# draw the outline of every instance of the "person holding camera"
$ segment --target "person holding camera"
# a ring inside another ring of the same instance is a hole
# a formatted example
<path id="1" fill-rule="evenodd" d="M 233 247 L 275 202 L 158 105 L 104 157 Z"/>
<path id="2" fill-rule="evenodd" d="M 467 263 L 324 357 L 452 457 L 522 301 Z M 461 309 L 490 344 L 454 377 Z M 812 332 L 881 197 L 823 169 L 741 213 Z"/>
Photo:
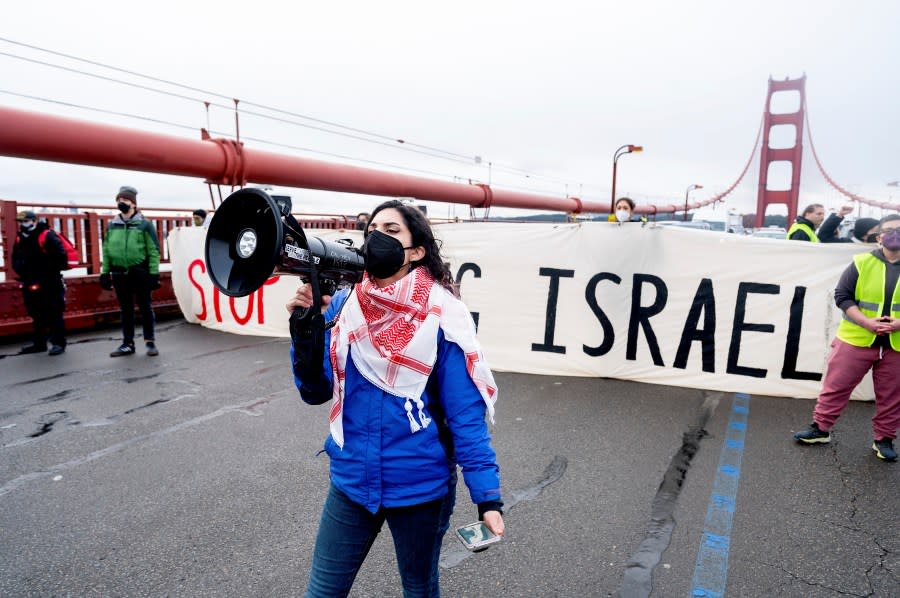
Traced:
<path id="1" fill-rule="evenodd" d="M 134 187 L 122 186 L 116 196 L 117 207 L 120 212 L 110 223 L 103 241 L 103 255 L 100 284 L 106 290 L 115 290 L 121 311 L 123 338 L 121 345 L 110 353 L 111 358 L 135 354 L 134 334 L 135 326 L 134 306 L 136 300 L 142 315 L 143 333 L 147 355 L 154 356 L 159 354 L 155 341 L 154 329 L 155 319 L 151 303 L 151 292 L 160 288 L 159 273 L 160 252 L 158 239 L 154 226 L 138 211 L 136 203 L 137 191 Z"/>
<path id="2" fill-rule="evenodd" d="M 330 460 L 330 485 L 317 534 L 306 597 L 345 597 L 385 520 L 392 534 L 405 597 L 440 596 L 438 559 L 455 501 L 458 463 L 478 514 L 490 531 L 500 537 L 504 532 L 499 472 L 486 418 L 492 421 L 498 389 L 482 354 L 471 315 L 452 290 L 451 277 L 428 222 L 420 210 L 393 199 L 378 206 L 370 218 L 363 247 L 366 274 L 357 286 L 320 299 L 325 320 L 337 320 L 332 329 L 310 332 L 292 324 L 291 357 L 296 385 L 304 402 L 315 405 L 331 400 L 330 433 L 324 444 Z M 302 283 L 286 306 L 289 312 L 315 306 L 311 285 Z"/>
<path id="3" fill-rule="evenodd" d="M 875 395 L 875 415 L 873 419 L 874 451 L 877 457 L 886 461 L 897 461 L 897 455 L 893 442 L 900 427 L 900 215 L 894 214 L 882 219 L 876 237 L 881 247 L 870 252 L 856 255 L 841 277 L 834 293 L 836 305 L 845 313 L 832 345 L 822 390 L 816 402 L 812 422 L 807 429 L 795 433 L 794 438 L 801 444 L 828 444 L 831 440 L 831 429 L 848 403 L 851 392 L 871 369 Z"/>

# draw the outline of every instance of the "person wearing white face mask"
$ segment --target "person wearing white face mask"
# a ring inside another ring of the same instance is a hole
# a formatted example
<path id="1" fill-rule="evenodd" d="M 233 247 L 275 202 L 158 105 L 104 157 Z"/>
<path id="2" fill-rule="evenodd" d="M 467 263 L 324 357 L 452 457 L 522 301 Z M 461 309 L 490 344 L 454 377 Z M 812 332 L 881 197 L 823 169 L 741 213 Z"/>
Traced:
<path id="1" fill-rule="evenodd" d="M 894 214 L 881 219 L 876 238 L 881 247 L 866 253 L 858 254 L 842 275 L 835 290 L 835 303 L 845 313 L 833 342 L 822 389 L 815 407 L 812 424 L 805 430 L 797 432 L 793 437 L 801 444 L 828 444 L 831 440 L 831 429 L 848 403 L 850 394 L 871 369 L 875 395 L 875 415 L 873 419 L 874 451 L 879 459 L 896 462 L 897 455 L 893 442 L 900 427 L 900 215 Z"/>
<path id="2" fill-rule="evenodd" d="M 616 221 L 620 223 L 626 222 L 630 222 L 632 219 L 635 206 L 635 202 L 631 199 L 627 197 L 620 197 L 615 204 L 615 213 Z"/>

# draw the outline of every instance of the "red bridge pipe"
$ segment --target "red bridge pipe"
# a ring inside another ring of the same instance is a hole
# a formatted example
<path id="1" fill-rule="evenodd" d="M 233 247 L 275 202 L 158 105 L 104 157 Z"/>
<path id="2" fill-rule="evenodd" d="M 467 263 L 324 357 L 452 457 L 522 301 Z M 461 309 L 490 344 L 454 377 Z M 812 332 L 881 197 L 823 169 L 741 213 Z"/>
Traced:
<path id="1" fill-rule="evenodd" d="M 541 209 L 577 213 L 608 213 L 608 203 L 530 194 L 491 188 L 486 185 L 470 185 L 436 180 L 249 149 L 234 141 L 221 139 L 194 140 L 56 116 L 0 107 L 0 156 L 41 160 L 203 178 L 208 182 L 230 185 L 253 183 L 393 197 L 412 197 L 416 199 L 464 204 L 477 208 L 495 206 L 529 209 Z"/>

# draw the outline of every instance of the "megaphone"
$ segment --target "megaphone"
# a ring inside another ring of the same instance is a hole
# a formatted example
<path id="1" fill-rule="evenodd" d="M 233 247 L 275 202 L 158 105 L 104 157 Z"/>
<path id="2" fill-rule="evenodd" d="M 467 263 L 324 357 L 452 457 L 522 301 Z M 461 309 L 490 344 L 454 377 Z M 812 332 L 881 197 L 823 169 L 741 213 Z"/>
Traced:
<path id="1" fill-rule="evenodd" d="M 364 259 L 360 251 L 352 246 L 352 240 L 330 241 L 307 235 L 292 216 L 290 198 L 285 196 L 272 197 L 260 189 L 248 188 L 234 192 L 226 198 L 215 212 L 207 231 L 205 257 L 210 279 L 221 292 L 232 297 L 243 297 L 260 288 L 268 278 L 277 273 L 296 275 L 312 284 L 316 301 L 322 295 L 333 295 L 339 286 L 361 282 L 364 270 Z"/>

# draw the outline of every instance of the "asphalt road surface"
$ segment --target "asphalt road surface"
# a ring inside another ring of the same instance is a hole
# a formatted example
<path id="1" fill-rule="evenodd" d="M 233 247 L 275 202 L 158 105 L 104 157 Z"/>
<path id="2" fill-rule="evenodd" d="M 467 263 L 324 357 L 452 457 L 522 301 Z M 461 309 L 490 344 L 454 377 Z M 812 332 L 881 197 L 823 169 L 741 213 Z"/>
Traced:
<path id="1" fill-rule="evenodd" d="M 900 464 L 879 461 L 871 449 L 872 403 L 852 403 L 838 423 L 831 446 L 799 447 L 790 435 L 811 421 L 812 401 L 728 394 L 607 379 L 535 376 L 497 372 L 500 395 L 494 438 L 503 480 L 507 533 L 503 541 L 480 553 L 468 553 L 451 533 L 444 540 L 441 576 L 444 597 L 566 596 L 900 597 Z M 302 404 L 291 381 L 287 340 L 224 334 L 174 320 L 159 324 L 159 356 L 107 357 L 119 338 L 113 329 L 73 335 L 64 356 L 15 355 L 20 345 L 0 344 L 0 596 L 165 596 L 270 597 L 302 596 L 327 483 L 327 459 L 317 454 L 327 433 L 327 407 Z M 359 574 L 351 597 L 401 596 L 390 534 L 385 527 Z M 474 522 L 477 513 L 461 483 L 452 526 Z"/>

